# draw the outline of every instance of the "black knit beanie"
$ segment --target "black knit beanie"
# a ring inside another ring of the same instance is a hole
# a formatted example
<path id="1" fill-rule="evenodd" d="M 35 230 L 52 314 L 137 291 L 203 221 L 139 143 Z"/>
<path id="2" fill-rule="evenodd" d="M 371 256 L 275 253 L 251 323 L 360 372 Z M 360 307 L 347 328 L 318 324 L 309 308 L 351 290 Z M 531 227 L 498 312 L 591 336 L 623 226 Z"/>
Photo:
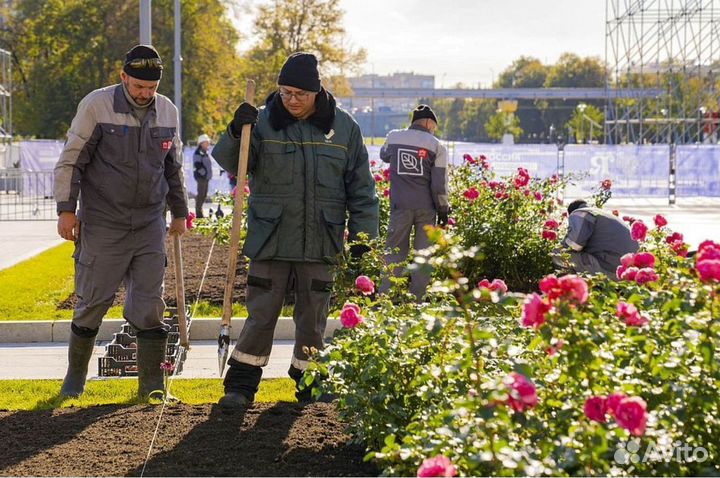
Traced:
<path id="1" fill-rule="evenodd" d="M 411 122 L 415 122 L 416 120 L 425 119 L 431 119 L 437 123 L 437 119 L 435 114 L 432 110 L 428 105 L 421 104 L 413 110 Z"/>
<path id="2" fill-rule="evenodd" d="M 282 67 L 277 80 L 278 85 L 289 86 L 312 92 L 319 92 L 321 88 L 321 84 L 318 69 L 318 61 L 314 54 L 303 52 L 298 52 L 290 55 Z"/>
<path id="3" fill-rule="evenodd" d="M 160 57 L 155 48 L 149 45 L 137 45 L 127 52 L 123 69 L 125 73 L 134 78 L 142 80 L 153 81 L 160 80 L 163 68 Z M 144 62 L 141 60 L 157 60 L 150 62 Z"/>

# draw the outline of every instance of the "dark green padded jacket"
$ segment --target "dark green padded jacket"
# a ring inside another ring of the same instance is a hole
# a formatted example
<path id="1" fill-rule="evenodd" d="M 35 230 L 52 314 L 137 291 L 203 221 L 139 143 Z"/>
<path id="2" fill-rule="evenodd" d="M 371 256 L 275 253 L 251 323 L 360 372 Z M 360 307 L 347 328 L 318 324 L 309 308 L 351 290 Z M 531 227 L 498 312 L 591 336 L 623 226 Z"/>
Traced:
<path id="1" fill-rule="evenodd" d="M 359 127 L 349 114 L 336 106 L 331 95 L 322 90 L 316 103 L 316 113 L 307 120 L 296 120 L 289 115 L 276 94 L 270 95 L 252 131 L 248 169 L 250 193 L 248 200 L 247 236 L 243 248 L 244 255 L 255 260 L 278 260 L 334 263 L 337 255 L 343 251 L 345 228 L 349 229 L 349 240 L 355 239 L 360 232 L 365 232 L 372 238 L 377 236 L 379 215 L 375 184 L 369 168 L 368 156 Z M 237 175 L 240 141 L 225 132 L 213 149 L 212 155 L 226 171 Z"/>

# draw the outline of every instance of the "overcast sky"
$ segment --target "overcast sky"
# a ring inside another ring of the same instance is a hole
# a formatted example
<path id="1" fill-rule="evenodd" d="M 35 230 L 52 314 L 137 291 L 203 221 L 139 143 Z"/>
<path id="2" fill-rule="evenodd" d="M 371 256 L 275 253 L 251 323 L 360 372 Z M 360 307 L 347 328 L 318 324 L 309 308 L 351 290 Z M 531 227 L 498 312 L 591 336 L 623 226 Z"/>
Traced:
<path id="1" fill-rule="evenodd" d="M 534 56 L 546 63 L 554 63 L 561 54 L 568 51 L 584 56 L 597 56 L 604 60 L 605 42 L 605 0 L 449 0 L 441 1 L 419 0 L 340 0 L 341 8 L 345 10 L 344 25 L 353 46 L 366 48 L 368 55 L 364 69 L 366 73 L 390 74 L 394 72 L 412 72 L 435 75 L 437 87 L 449 87 L 459 82 L 469 86 L 488 86 L 497 75 L 515 59 L 522 55 Z"/>

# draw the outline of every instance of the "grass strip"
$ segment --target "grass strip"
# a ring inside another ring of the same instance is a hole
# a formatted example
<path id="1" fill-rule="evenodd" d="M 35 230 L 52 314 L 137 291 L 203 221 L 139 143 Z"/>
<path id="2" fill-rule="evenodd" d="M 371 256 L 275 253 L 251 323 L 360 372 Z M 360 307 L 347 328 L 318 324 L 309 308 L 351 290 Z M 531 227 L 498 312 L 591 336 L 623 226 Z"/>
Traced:
<path id="1" fill-rule="evenodd" d="M 121 379 L 120 378 L 92 380 L 87 382 L 85 393 L 79 399 L 64 399 L 57 396 L 62 384 L 62 380 L 0 380 L 0 410 L 44 410 L 57 408 L 84 407 L 113 404 L 129 405 L 139 403 L 136 397 L 137 391 L 137 378 Z M 195 404 L 216 403 L 223 394 L 222 379 L 186 379 L 176 378 L 171 383 L 170 392 L 185 404 Z M 288 378 L 262 380 L 256 398 L 256 402 L 295 402 L 295 383 Z"/>

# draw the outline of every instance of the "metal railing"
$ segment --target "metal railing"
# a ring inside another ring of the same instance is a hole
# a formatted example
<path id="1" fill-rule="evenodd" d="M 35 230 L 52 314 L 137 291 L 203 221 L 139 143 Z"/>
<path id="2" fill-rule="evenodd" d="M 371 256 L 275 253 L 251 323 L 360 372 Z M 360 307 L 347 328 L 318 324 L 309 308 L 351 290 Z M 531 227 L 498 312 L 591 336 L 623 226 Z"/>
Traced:
<path id="1" fill-rule="evenodd" d="M 53 195 L 53 171 L 27 171 L 15 169 L 0 170 L 0 221 L 57 220 L 55 201 Z"/>

